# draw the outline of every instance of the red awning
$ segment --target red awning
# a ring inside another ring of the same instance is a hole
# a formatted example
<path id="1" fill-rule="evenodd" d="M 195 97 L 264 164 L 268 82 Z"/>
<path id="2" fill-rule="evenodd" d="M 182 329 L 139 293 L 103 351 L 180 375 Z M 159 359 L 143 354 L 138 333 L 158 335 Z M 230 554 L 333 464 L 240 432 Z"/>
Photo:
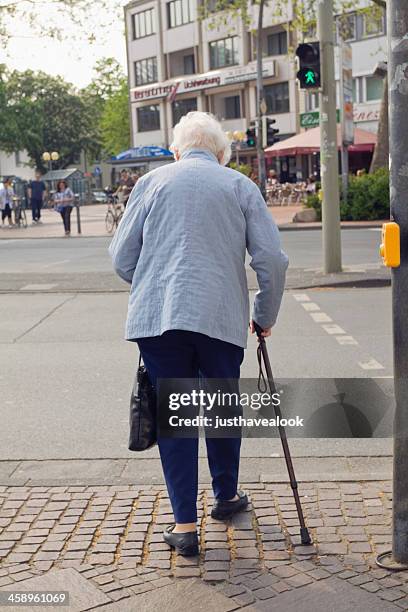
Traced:
<path id="1" fill-rule="evenodd" d="M 290 155 L 305 155 L 320 152 L 320 127 L 316 127 L 305 131 L 282 141 L 276 143 L 265 150 L 266 157 L 278 157 Z M 376 134 L 359 128 L 355 128 L 354 133 L 354 144 L 349 146 L 348 149 L 351 152 L 356 152 L 373 151 L 377 140 Z M 341 126 L 337 124 L 337 137 L 338 149 L 341 145 Z"/>

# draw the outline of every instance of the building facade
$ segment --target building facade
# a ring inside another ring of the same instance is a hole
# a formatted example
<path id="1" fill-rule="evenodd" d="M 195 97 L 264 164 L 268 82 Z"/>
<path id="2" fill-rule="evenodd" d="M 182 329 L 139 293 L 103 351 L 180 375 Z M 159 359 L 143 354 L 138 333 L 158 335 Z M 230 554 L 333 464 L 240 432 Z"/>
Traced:
<path id="1" fill-rule="evenodd" d="M 126 33 L 129 83 L 129 95 L 133 146 L 145 146 L 156 145 L 167 148 L 171 143 L 173 127 L 183 115 L 192 110 L 200 110 L 215 113 L 226 131 L 245 131 L 256 118 L 256 67 L 255 38 L 252 32 L 256 31 L 258 8 L 256 4 L 248 3 L 249 21 L 244 23 L 241 17 L 211 12 L 203 15 L 200 0 L 134 0 L 125 7 Z M 275 118 L 280 140 L 307 128 L 305 114 L 318 110 L 318 95 L 299 90 L 296 78 L 297 67 L 293 51 L 297 43 L 293 28 L 288 27 L 292 19 L 292 2 L 288 0 L 287 14 L 277 17 L 273 11 L 273 7 L 265 6 L 263 40 L 265 97 L 268 117 Z M 356 125 L 376 132 L 382 91 L 382 79 L 373 75 L 376 64 L 386 58 L 385 17 L 376 10 L 363 14 L 351 12 L 337 18 L 337 39 L 349 41 L 353 48 L 354 115 Z M 284 180 L 294 180 L 307 171 L 294 160 L 282 160 L 279 170 Z M 251 163 L 256 151 L 243 145 L 240 160 Z M 310 40 L 317 38 L 311 33 Z"/>
<path id="2" fill-rule="evenodd" d="M 227 23 L 223 23 L 215 12 L 201 18 L 197 0 L 137 0 L 127 5 L 125 10 L 130 91 L 130 105 L 133 146 L 156 145 L 168 147 L 171 142 L 173 128 L 182 115 L 192 110 L 201 110 L 214 113 L 221 121 L 226 131 L 245 131 L 256 116 L 256 84 L 255 39 L 251 32 L 256 26 L 258 6 L 251 5 L 251 23 L 245 25 L 240 17 L 228 16 Z M 276 126 L 283 137 L 293 135 L 299 129 L 297 86 L 295 80 L 295 65 L 288 55 L 291 34 L 284 25 L 291 19 L 290 13 L 278 19 L 273 18 L 272 9 L 265 7 L 264 62 L 264 80 L 267 114 L 276 118 Z"/>

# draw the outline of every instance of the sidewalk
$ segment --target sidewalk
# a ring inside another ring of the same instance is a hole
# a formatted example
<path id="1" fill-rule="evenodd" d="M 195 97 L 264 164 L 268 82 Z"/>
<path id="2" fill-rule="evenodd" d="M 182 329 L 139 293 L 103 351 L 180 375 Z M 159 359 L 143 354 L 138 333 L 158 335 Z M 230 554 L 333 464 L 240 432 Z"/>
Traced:
<path id="1" fill-rule="evenodd" d="M 42 225 L 31 225 L 31 214 L 28 209 L 26 213 L 29 224 L 27 228 L 0 228 L 0 239 L 33 238 L 51 238 L 64 236 L 63 225 L 59 214 L 52 210 L 46 209 L 42 211 Z M 106 205 L 88 205 L 80 207 L 82 237 L 90 237 L 108 236 L 105 225 Z M 303 206 L 276 206 L 269 209 L 277 224 L 281 230 L 320 229 L 322 223 L 292 223 L 293 216 L 301 210 Z M 348 221 L 341 224 L 343 228 L 364 228 L 381 227 L 383 221 L 371 221 L 352 222 Z M 72 237 L 78 237 L 76 211 L 74 208 L 71 215 Z"/>
<path id="2" fill-rule="evenodd" d="M 293 497 L 288 483 L 265 481 L 242 483 L 242 487 L 250 493 L 251 508 L 226 524 L 211 519 L 212 493 L 206 485 L 199 494 L 199 516 L 201 551 L 199 558 L 188 559 L 179 557 L 163 543 L 161 532 L 173 519 L 167 494 L 162 485 L 0 486 L 0 591 L 70 591 L 69 610 L 153 611 L 159 608 L 171 612 L 197 611 L 224 612 L 243 609 L 248 612 L 277 610 L 310 612 L 335 610 L 339 612 L 359 611 L 384 612 L 408 609 L 408 572 L 390 573 L 375 566 L 375 555 L 390 548 L 391 484 L 389 480 L 322 482 L 302 482 L 299 486 L 302 503 L 314 543 L 311 547 L 300 546 L 298 522 Z"/>
<path id="3" fill-rule="evenodd" d="M 6 226 L 0 229 L 0 239 L 33 238 L 45 238 L 64 237 L 64 230 L 60 214 L 51 209 L 43 209 L 41 213 L 41 224 L 31 225 L 31 210 L 26 210 L 28 224 L 28 228 L 14 228 L 10 229 Z M 80 213 L 82 236 L 88 237 L 109 236 L 106 230 L 105 223 L 105 217 L 107 209 L 107 205 L 99 205 L 94 205 L 80 206 Z M 72 236 L 78 236 L 77 227 L 77 218 L 76 209 L 74 208 L 71 215 L 71 224 Z"/>

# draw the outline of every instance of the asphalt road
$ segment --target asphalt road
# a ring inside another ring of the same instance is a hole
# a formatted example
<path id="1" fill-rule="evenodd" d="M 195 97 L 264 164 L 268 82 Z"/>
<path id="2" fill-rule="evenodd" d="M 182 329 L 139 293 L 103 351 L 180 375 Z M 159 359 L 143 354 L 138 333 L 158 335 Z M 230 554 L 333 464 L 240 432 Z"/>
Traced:
<path id="1" fill-rule="evenodd" d="M 3 293 L 0 302 L 0 408 L 1 412 L 0 459 L 118 458 L 131 456 L 126 447 L 129 394 L 137 359 L 136 346 L 122 341 L 127 301 L 127 287 L 113 276 L 107 250 L 108 240 L 104 238 L 77 239 L 0 240 L 0 280 Z M 319 401 L 304 387 L 297 387 L 290 404 L 282 407 L 310 419 L 323 407 L 327 416 L 339 403 L 344 418 L 338 427 L 330 417 L 322 435 L 335 436 L 328 439 L 292 440 L 293 451 L 299 455 L 379 454 L 389 448 L 389 439 L 382 443 L 381 438 L 391 434 L 392 411 L 390 407 L 392 371 L 390 289 L 385 287 L 366 289 L 331 289 L 286 291 L 278 323 L 268 344 L 275 375 L 280 384 L 286 379 L 328 379 Z M 296 269 L 320 265 L 320 231 L 282 232 L 283 245 Z M 345 265 L 375 266 L 379 233 L 371 230 L 347 230 L 342 233 Z M 279 450 L 278 440 L 244 440 L 243 456 L 268 457 Z M 256 340 L 250 337 L 241 376 L 252 379 L 257 378 Z M 338 430 L 343 436 L 355 416 L 361 431 L 377 437 L 371 440 L 335 439 Z M 344 378 L 362 379 L 360 387 L 351 389 Z M 88 284 L 96 290 L 87 294 L 78 291 Z M 385 401 L 372 403 L 373 394 Z M 142 457 L 156 457 L 156 450 Z"/>
<path id="2" fill-rule="evenodd" d="M 0 273 L 16 273 L 21 274 L 30 273 L 90 273 L 111 272 L 111 267 L 107 251 L 110 239 L 102 237 L 100 238 L 38 239 L 12 239 L 0 240 Z M 322 265 L 321 250 L 321 230 L 297 230 L 295 231 L 281 231 L 281 238 L 284 250 L 289 254 L 291 268 L 318 268 Z M 342 240 L 343 262 L 345 266 L 366 264 L 373 265 L 380 264 L 378 249 L 380 238 L 380 233 L 378 229 L 348 229 L 342 231 Z"/>
<path id="3" fill-rule="evenodd" d="M 126 446 L 129 392 L 136 365 L 137 354 L 135 346 L 122 340 L 127 298 L 126 294 L 70 294 L 23 295 L 15 293 L 1 296 L 0 305 L 0 390 L 1 404 L 0 459 L 102 458 L 129 457 Z M 307 291 L 303 293 L 286 292 L 279 321 L 268 344 L 276 378 L 331 378 L 329 390 L 318 406 L 298 392 L 291 410 L 309 419 L 320 405 L 332 406 L 347 390 L 343 378 L 363 378 L 369 386 L 366 403 L 360 387 L 358 406 L 370 405 L 373 389 L 380 388 L 382 396 L 391 396 L 390 377 L 372 381 L 373 377 L 388 377 L 392 376 L 390 305 L 390 292 L 388 288 Z M 391 410 L 376 405 L 372 421 L 374 435 L 386 436 L 391 434 Z M 280 447 L 269 440 L 247 440 L 242 454 L 257 457 L 268 456 Z M 243 378 L 257 377 L 256 341 L 251 336 L 242 371 Z M 338 452 L 348 447 L 350 440 L 343 444 L 327 441 L 325 453 Z M 315 441 L 298 447 L 308 453 L 318 452 L 322 447 Z M 332 323 L 319 323 L 311 315 L 316 313 L 330 318 Z M 353 395 L 346 395 L 343 401 L 346 408 L 354 403 Z M 355 442 L 354 449 L 361 447 L 361 441 Z"/>

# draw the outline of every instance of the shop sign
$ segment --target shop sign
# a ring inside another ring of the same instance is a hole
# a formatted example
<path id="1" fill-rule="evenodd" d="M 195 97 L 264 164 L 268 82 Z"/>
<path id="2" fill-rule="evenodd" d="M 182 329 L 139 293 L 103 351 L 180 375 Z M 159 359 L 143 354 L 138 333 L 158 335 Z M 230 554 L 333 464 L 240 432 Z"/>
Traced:
<path id="1" fill-rule="evenodd" d="M 256 79 L 256 63 L 251 63 L 243 67 L 225 69 L 217 71 L 213 71 L 186 79 L 168 81 L 160 84 L 135 88 L 131 90 L 132 102 L 168 97 L 174 99 L 176 92 L 177 95 L 210 88 L 234 84 L 248 81 Z M 275 76 L 275 61 L 264 62 L 263 71 L 263 77 L 266 78 Z"/>

